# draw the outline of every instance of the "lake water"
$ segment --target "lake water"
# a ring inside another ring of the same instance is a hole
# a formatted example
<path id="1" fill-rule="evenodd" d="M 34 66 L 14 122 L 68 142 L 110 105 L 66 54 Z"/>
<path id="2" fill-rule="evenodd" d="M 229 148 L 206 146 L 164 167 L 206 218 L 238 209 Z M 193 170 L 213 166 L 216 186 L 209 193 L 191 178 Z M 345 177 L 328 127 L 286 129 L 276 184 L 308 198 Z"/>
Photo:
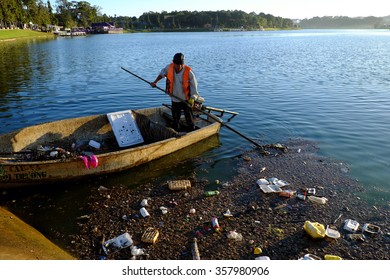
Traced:
<path id="1" fill-rule="evenodd" d="M 360 181 L 368 191 L 364 197 L 372 203 L 390 203 L 390 112 L 390 100 L 388 96 L 390 87 L 390 30 L 301 30 L 297 31 L 182 33 L 148 33 L 103 35 L 22 42 L 0 42 L 0 133 L 43 122 L 78 116 L 157 106 L 169 102 L 169 98 L 160 91 L 123 71 L 122 66 L 151 82 L 163 67 L 171 61 L 175 52 L 183 52 L 186 56 L 186 63 L 192 67 L 198 78 L 200 94 L 206 99 L 206 105 L 238 112 L 239 114 L 228 124 L 261 144 L 284 142 L 290 139 L 302 138 L 317 142 L 321 154 L 347 163 L 351 169 L 350 175 Z M 231 159 L 252 148 L 252 144 L 229 130 L 222 128 L 219 143 L 213 149 L 201 152 L 200 156 L 212 159 L 212 164 L 206 167 L 209 178 L 223 180 L 230 172 Z M 152 176 L 160 176 L 177 172 L 177 167 L 171 166 L 156 172 L 157 165 L 141 168 L 137 171 L 143 182 Z M 84 195 L 85 189 L 78 189 L 54 194 L 56 203 L 65 205 L 69 199 Z M 134 172 L 115 176 L 114 181 L 130 184 L 134 179 Z M 158 86 L 165 87 L 162 80 Z"/>

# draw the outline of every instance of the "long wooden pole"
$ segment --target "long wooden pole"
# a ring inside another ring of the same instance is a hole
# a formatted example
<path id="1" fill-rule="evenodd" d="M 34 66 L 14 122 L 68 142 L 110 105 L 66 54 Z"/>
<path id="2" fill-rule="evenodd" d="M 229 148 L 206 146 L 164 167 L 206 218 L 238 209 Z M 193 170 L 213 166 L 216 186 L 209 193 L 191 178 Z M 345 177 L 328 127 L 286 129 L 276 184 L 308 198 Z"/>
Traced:
<path id="1" fill-rule="evenodd" d="M 242 134 L 242 133 L 231 127 L 225 123 L 218 117 L 210 113 L 198 108 L 195 109 L 197 110 L 211 118 L 218 122 L 223 126 L 234 132 L 240 136 L 253 144 L 257 147 L 262 149 L 263 151 L 263 146 L 260 145 L 254 141 L 250 138 Z M 191 106 L 187 101 L 178 97 L 174 95 L 171 95 L 163 89 L 157 86 L 156 87 L 156 88 L 168 95 L 172 96 L 185 103 L 189 106 Z M 125 71 L 143 81 L 151 85 L 151 82 L 148 81 L 141 77 L 126 69 L 122 67 L 120 68 Z"/>

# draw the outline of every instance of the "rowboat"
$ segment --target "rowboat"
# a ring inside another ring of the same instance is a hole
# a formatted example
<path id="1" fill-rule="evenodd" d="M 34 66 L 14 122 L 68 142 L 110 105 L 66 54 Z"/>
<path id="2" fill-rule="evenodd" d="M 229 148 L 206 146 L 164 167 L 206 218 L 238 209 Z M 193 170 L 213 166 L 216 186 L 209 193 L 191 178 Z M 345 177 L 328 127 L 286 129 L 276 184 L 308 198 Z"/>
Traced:
<path id="1" fill-rule="evenodd" d="M 195 120 L 196 130 L 185 133 L 178 133 L 169 127 L 171 122 L 170 109 L 165 106 L 160 107 L 122 111 L 105 114 L 73 118 L 49 122 L 28 127 L 0 135 L 0 187 L 5 188 L 44 184 L 50 184 L 63 181 L 78 179 L 117 172 L 135 167 L 173 153 L 219 133 L 222 122 L 214 117 L 198 115 Z"/>

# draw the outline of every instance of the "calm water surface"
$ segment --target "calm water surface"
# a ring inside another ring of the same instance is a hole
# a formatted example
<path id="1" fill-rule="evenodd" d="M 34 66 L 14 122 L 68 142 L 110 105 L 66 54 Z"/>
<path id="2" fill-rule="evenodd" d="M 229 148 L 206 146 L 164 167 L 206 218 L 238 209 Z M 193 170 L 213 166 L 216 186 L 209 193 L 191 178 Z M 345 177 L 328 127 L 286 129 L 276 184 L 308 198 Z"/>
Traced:
<path id="1" fill-rule="evenodd" d="M 183 52 L 186 56 L 186 61 L 194 70 L 198 79 L 200 92 L 206 100 L 206 105 L 239 112 L 230 125 L 261 144 L 283 142 L 291 138 L 303 138 L 317 142 L 322 154 L 350 164 L 351 176 L 360 181 L 368 191 L 365 197 L 373 203 L 388 203 L 390 199 L 390 112 L 390 100 L 388 96 L 390 87 L 390 32 L 386 30 L 328 30 L 324 31 L 302 30 L 303 31 L 253 32 L 178 33 L 167 33 L 100 35 L 76 38 L 58 38 L 53 40 L 24 43 L 0 43 L 0 133 L 26 126 L 58 119 L 130 109 L 159 106 L 170 101 L 164 94 L 125 72 L 119 67 L 124 67 L 146 79 L 152 81 L 164 65 L 169 64 L 175 52 Z M 253 146 L 229 130 L 222 129 L 219 143 L 213 149 L 201 152 L 200 156 L 212 159 L 215 164 L 204 167 L 211 179 L 217 178 L 223 180 L 229 173 L 231 159 Z M 115 181 L 131 183 L 135 178 L 127 174 L 115 177 Z M 155 172 L 159 165 L 139 169 L 139 173 Z M 80 196 L 80 189 L 67 192 L 66 199 Z M 164 168 L 161 174 L 175 174 L 175 169 Z M 62 200 L 65 194 L 57 194 Z"/>

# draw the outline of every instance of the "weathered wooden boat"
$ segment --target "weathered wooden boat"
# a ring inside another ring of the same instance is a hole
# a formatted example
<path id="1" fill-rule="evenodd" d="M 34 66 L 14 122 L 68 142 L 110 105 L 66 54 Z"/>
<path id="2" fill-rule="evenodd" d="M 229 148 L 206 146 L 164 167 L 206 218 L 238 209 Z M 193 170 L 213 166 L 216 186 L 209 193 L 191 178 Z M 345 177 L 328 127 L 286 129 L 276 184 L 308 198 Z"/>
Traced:
<path id="1" fill-rule="evenodd" d="M 122 171 L 146 163 L 177 151 L 219 133 L 222 122 L 208 116 L 200 116 L 195 120 L 196 130 L 186 133 L 179 133 L 170 128 L 170 109 L 165 106 L 160 107 L 134 110 L 54 121 L 24 128 L 0 135 L 0 187 L 6 188 L 30 185 L 47 184 Z M 123 112 L 130 114 L 136 126 L 126 127 L 127 123 L 115 123 L 115 118 L 119 120 Z M 130 140 L 130 146 L 121 142 Z M 123 140 L 123 136 L 127 134 L 128 139 Z M 132 145 L 133 138 L 137 138 Z"/>

